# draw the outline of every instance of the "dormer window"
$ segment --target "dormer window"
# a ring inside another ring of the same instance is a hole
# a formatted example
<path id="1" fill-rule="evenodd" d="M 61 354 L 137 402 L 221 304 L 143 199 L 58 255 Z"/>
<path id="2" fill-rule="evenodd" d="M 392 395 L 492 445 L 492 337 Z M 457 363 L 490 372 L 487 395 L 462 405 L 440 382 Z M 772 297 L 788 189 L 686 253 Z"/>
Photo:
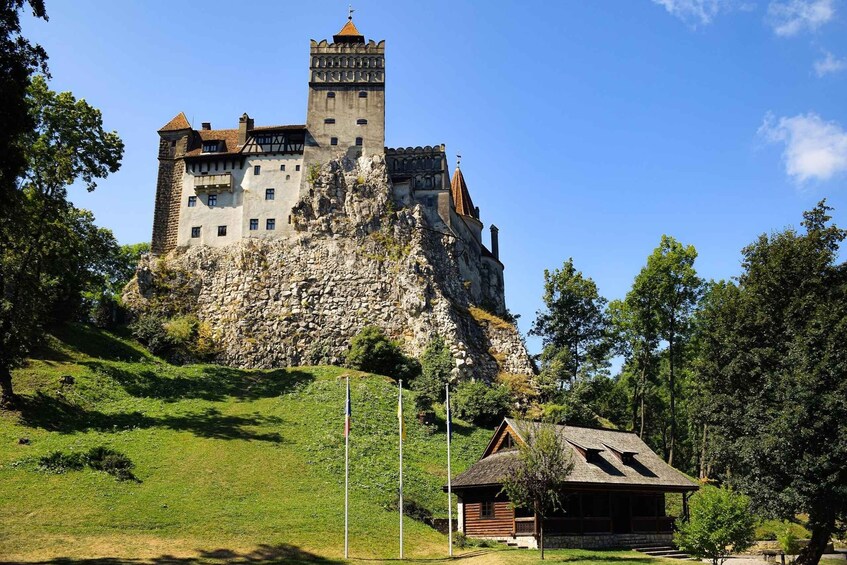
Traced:
<path id="1" fill-rule="evenodd" d="M 203 141 L 202 152 L 205 153 L 213 153 L 219 151 L 219 141 Z"/>

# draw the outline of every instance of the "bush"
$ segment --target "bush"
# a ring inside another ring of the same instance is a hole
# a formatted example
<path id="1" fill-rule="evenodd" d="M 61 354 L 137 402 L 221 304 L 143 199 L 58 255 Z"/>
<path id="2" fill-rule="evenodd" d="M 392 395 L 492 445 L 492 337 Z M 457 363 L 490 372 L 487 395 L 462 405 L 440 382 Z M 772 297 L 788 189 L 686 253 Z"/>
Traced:
<path id="1" fill-rule="evenodd" d="M 102 471 L 114 476 L 119 480 L 137 480 L 131 470 L 134 466 L 133 462 L 124 454 L 102 446 L 98 446 L 91 449 L 88 453 L 88 463 L 90 467 L 96 470 Z"/>
<path id="2" fill-rule="evenodd" d="M 700 558 L 710 558 L 714 565 L 720 565 L 733 553 L 740 553 L 752 545 L 754 538 L 754 519 L 749 509 L 749 499 L 745 496 L 728 489 L 705 485 L 691 498 L 690 517 L 688 521 L 681 524 L 674 539 L 681 550 Z"/>
<path id="3" fill-rule="evenodd" d="M 80 470 L 86 465 L 86 457 L 80 453 L 65 454 L 59 451 L 55 451 L 39 459 L 38 467 L 42 470 L 59 474 L 74 470 Z"/>
<path id="4" fill-rule="evenodd" d="M 786 522 L 781 529 L 777 532 L 776 537 L 782 552 L 787 555 L 797 555 L 801 549 L 798 543 L 798 538 L 790 524 Z"/>
<path id="5" fill-rule="evenodd" d="M 420 368 L 417 361 L 404 355 L 397 343 L 388 339 L 380 328 L 373 326 L 365 326 L 351 341 L 351 345 L 346 357 L 346 366 L 363 371 L 388 376 L 395 379 L 403 379 L 411 382 L 420 372 Z"/>
<path id="6" fill-rule="evenodd" d="M 498 424 L 508 412 L 510 401 L 509 389 L 505 386 L 497 385 L 492 386 L 480 381 L 466 381 L 459 384 L 451 399 L 453 413 L 459 418 L 473 423 L 477 425 L 490 427 Z"/>
<path id="7" fill-rule="evenodd" d="M 140 317 L 134 322 L 129 327 L 134 337 L 145 346 L 155 355 L 162 355 L 168 351 L 171 345 L 166 331 L 164 325 L 165 320 L 158 316 L 153 314 L 147 314 Z"/>
<path id="8" fill-rule="evenodd" d="M 447 344 L 441 336 L 436 336 L 427 346 L 421 357 L 421 375 L 414 382 L 412 388 L 420 393 L 416 400 L 419 409 L 427 411 L 434 403 L 443 402 L 445 398 L 445 386 L 449 379 L 451 373 L 455 366 L 453 357 Z"/>

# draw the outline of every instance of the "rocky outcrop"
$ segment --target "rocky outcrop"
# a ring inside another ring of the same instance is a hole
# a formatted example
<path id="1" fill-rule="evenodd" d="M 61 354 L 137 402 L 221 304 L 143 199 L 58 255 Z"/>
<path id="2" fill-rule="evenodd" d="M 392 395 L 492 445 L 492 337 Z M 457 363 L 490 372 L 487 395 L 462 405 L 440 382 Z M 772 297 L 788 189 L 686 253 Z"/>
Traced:
<path id="1" fill-rule="evenodd" d="M 342 362 L 351 338 L 366 325 L 376 325 L 401 343 L 406 352 L 417 356 L 437 333 L 449 342 L 461 376 L 491 381 L 500 372 L 531 374 L 532 367 L 522 340 L 514 326 L 477 321 L 470 313 L 471 304 L 459 274 L 453 235 L 430 227 L 418 205 L 397 209 L 382 156 L 332 161 L 311 173 L 311 185 L 294 208 L 291 219 L 298 233 L 288 239 L 247 239 L 224 248 L 198 247 L 180 248 L 161 258 L 142 260 L 135 282 L 125 290 L 124 301 L 140 316 L 155 303 L 165 300 L 158 279 L 178 276 L 191 283 L 179 299 L 192 302 L 187 308 L 212 329 L 219 363 L 246 368 L 261 368 Z"/>

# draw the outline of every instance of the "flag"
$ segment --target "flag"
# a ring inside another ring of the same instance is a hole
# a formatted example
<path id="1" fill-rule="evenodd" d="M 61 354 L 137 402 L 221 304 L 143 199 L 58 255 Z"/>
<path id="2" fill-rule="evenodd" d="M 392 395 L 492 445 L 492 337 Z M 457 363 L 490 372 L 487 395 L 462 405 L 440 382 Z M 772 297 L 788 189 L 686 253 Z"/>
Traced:
<path id="1" fill-rule="evenodd" d="M 404 423 L 402 404 L 402 387 L 399 392 L 398 403 L 398 416 L 400 432 L 402 439 L 406 439 L 406 431 Z"/>
<path id="2" fill-rule="evenodd" d="M 345 418 L 344 431 L 344 436 L 345 438 L 349 436 L 351 425 L 351 407 L 350 390 L 349 375 L 346 380 L 347 381 L 346 394 Z"/>

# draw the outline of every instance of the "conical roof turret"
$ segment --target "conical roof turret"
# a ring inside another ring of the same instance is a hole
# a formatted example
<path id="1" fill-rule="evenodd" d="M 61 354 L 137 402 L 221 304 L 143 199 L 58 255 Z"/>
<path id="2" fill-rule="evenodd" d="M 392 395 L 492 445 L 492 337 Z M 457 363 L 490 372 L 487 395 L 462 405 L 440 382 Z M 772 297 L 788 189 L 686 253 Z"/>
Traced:
<path id="1" fill-rule="evenodd" d="M 358 30 L 352 20 L 352 15 L 350 15 L 346 23 L 339 32 L 339 33 L 333 36 L 333 41 L 336 43 L 365 43 L 365 38 Z"/>
<path id="2" fill-rule="evenodd" d="M 458 164 L 451 181 L 451 192 L 456 212 L 461 215 L 472 217 L 476 217 L 476 210 L 474 206 L 461 170 Z"/>

